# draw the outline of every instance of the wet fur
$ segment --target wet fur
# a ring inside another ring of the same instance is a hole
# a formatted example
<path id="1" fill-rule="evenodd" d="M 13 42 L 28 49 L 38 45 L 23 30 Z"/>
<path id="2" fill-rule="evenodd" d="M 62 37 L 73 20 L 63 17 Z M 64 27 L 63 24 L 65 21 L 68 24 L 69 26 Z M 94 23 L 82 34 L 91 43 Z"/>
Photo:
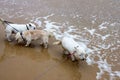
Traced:
<path id="1" fill-rule="evenodd" d="M 64 48 L 64 53 L 70 55 L 72 61 L 78 60 L 81 59 L 81 60 L 85 59 L 86 52 L 84 52 L 86 51 L 79 47 L 81 46 L 75 41 L 71 38 L 65 37 L 62 38 L 62 39 L 58 41 L 53 43 L 55 45 L 60 45 L 61 43 L 63 50 Z"/>
<path id="2" fill-rule="evenodd" d="M 43 44 L 45 48 L 48 48 L 49 35 L 47 31 L 41 30 L 26 30 L 28 31 L 24 31 L 22 34 L 23 37 L 26 41 L 26 45 L 24 46 L 30 46 L 28 45 L 32 42 L 31 41 L 39 40 L 40 38 L 40 44 Z M 23 41 L 23 40 L 19 32 L 18 32 L 15 37 L 18 42 L 19 43 Z"/>

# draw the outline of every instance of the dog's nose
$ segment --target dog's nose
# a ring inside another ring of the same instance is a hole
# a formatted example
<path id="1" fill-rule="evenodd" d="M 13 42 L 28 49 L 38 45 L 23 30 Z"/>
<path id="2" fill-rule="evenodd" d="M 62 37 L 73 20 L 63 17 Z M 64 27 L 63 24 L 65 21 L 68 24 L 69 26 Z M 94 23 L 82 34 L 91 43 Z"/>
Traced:
<path id="1" fill-rule="evenodd" d="M 82 61 L 83 61 L 87 59 L 83 58 Z"/>

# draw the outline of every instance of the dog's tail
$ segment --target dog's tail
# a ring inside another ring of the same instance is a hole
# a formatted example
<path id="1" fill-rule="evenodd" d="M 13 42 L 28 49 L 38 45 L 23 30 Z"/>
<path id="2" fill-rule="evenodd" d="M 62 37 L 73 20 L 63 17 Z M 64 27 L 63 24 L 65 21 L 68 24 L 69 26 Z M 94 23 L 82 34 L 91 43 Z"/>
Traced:
<path id="1" fill-rule="evenodd" d="M 61 41 L 57 41 L 52 44 L 54 45 L 60 45 L 61 43 Z"/>
<path id="2" fill-rule="evenodd" d="M 54 36 L 53 33 L 48 33 L 49 38 L 50 37 L 53 37 Z"/>
<path id="3" fill-rule="evenodd" d="M 50 29 L 48 30 L 44 30 L 48 32 L 47 33 L 49 37 L 53 37 L 54 35 L 55 30 L 54 29 Z"/>
<path id="4" fill-rule="evenodd" d="M 0 22 L 3 24 L 7 24 L 12 23 L 14 22 L 10 22 L 5 20 L 1 18 L 0 17 Z"/>
<path id="5" fill-rule="evenodd" d="M 4 22 L 5 21 L 1 18 L 0 17 L 0 21 L 3 25 Z"/>

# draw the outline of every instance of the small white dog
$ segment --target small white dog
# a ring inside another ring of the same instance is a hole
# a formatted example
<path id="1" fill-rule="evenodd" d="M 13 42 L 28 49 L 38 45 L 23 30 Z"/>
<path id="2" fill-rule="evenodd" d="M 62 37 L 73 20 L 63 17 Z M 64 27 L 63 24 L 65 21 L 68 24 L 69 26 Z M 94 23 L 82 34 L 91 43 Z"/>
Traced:
<path id="1" fill-rule="evenodd" d="M 42 30 L 26 30 L 28 31 L 18 32 L 15 37 L 15 38 L 18 42 L 19 43 L 25 41 L 26 41 L 26 45 L 24 46 L 30 46 L 28 45 L 32 42 L 30 41 L 36 40 L 40 40 L 40 44 L 43 44 L 45 48 L 48 48 L 48 41 L 50 36 L 54 36 L 52 34 L 47 32 L 48 31 Z"/>
<path id="2" fill-rule="evenodd" d="M 35 24 L 31 23 L 25 24 L 15 24 L 11 22 L 6 21 L 2 19 L 0 19 L 0 20 L 2 23 L 6 28 L 5 27 L 6 37 L 8 41 L 11 41 L 11 39 L 10 39 L 12 34 L 14 33 L 15 34 L 18 32 L 26 31 L 27 30 L 32 30 L 36 29 L 36 28 Z"/>
<path id="3" fill-rule="evenodd" d="M 85 60 L 86 53 L 84 48 L 80 47 L 80 46 L 76 41 L 69 37 L 63 37 L 60 41 L 52 43 L 55 44 L 61 44 L 64 50 L 65 50 L 65 54 L 69 54 L 73 62 L 74 61 L 76 60 L 74 59 L 80 60 L 78 59 Z"/>

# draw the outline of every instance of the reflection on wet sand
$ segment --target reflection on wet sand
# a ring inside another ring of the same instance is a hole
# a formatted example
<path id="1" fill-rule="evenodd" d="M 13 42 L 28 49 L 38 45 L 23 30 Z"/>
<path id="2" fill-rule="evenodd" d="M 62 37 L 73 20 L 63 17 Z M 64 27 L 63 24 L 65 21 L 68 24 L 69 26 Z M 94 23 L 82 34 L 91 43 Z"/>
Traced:
<path id="1" fill-rule="evenodd" d="M 52 47 L 48 49 L 45 49 L 39 46 L 35 46 L 35 45 L 31 47 L 24 47 L 24 45 L 18 45 L 14 42 L 10 42 L 4 41 L 4 47 L 5 45 L 3 52 L 4 54 L 0 57 L 0 61 L 1 67 L 0 65 L 1 76 L 0 74 L 1 79 L 9 80 L 9 78 L 15 80 L 19 80 L 23 79 L 23 80 L 27 79 L 32 80 L 46 80 L 51 79 L 55 80 L 57 79 L 59 80 L 64 79 L 62 80 L 70 79 L 74 79 L 78 80 L 82 77 L 80 75 L 78 63 L 74 63 L 70 61 L 72 60 L 68 60 L 60 55 L 61 53 L 62 52 L 57 51 L 59 48 L 58 49 L 56 48 L 56 54 L 54 54 L 55 52 L 52 50 L 55 49 L 51 44 L 48 46 Z M 61 56 L 57 58 L 58 57 L 54 57 L 59 55 Z M 2 76 L 4 75 L 8 76 L 6 77 Z M 60 76 L 61 74 L 61 78 Z"/>
<path id="2" fill-rule="evenodd" d="M 10 43 L 6 41 L 4 41 L 5 45 L 3 52 L 4 53 L 2 57 L 4 59 L 10 57 L 20 56 L 24 56 L 25 58 L 25 56 L 33 60 L 37 59 L 36 60 L 38 59 L 39 61 L 39 57 L 42 61 L 41 57 L 42 58 L 46 60 L 49 60 L 50 57 L 48 52 L 47 49 L 45 49 L 39 46 L 35 47 L 25 47 L 24 44 L 20 44 L 20 45 L 14 42 L 10 42 Z"/>

